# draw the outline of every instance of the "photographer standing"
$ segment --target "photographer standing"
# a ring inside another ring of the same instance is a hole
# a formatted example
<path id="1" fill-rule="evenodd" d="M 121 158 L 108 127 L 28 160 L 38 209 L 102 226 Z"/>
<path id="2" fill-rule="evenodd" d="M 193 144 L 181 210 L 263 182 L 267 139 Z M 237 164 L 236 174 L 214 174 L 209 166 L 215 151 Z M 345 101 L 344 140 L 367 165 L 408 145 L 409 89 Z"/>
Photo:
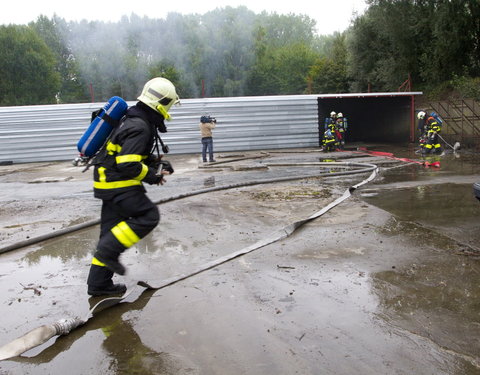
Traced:
<path id="1" fill-rule="evenodd" d="M 200 123 L 199 127 L 201 132 L 202 152 L 202 158 L 203 162 L 207 162 L 206 154 L 208 149 L 209 157 L 209 162 L 215 162 L 213 154 L 213 142 L 212 131 L 216 125 L 216 118 L 209 116 L 201 116 Z"/>

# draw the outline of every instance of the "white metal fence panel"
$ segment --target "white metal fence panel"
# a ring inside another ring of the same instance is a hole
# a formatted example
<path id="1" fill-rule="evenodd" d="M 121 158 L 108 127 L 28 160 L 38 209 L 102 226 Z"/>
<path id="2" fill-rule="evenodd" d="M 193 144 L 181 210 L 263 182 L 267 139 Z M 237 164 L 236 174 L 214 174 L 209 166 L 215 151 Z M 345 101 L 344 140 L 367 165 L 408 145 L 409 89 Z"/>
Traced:
<path id="1" fill-rule="evenodd" d="M 213 133 L 215 152 L 254 150 L 263 149 L 318 147 L 318 113 L 317 96 L 313 95 L 291 96 L 241 97 L 224 98 L 186 99 L 181 101 L 181 105 L 171 108 L 172 121 L 166 123 L 169 132 L 162 134 L 162 138 L 170 148 L 171 153 L 182 154 L 199 153 L 201 149 L 199 125 L 200 116 L 207 114 L 217 118 L 217 126 Z M 11 162 L 16 163 L 69 160 L 78 156 L 76 144 L 90 122 L 91 112 L 103 106 L 104 103 L 91 103 L 87 104 L 65 104 L 36 106 L 0 107 L 0 163 Z M 136 103 L 129 101 L 129 106 Z"/>

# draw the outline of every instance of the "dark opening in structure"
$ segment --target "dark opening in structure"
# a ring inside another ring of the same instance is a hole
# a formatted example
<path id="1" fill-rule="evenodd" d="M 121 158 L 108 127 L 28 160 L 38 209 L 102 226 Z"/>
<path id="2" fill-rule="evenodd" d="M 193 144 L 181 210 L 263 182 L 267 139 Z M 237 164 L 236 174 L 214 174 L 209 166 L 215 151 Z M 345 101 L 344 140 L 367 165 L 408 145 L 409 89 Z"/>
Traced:
<path id="1" fill-rule="evenodd" d="M 348 120 L 348 129 L 346 135 L 347 142 L 390 142 L 388 143 L 415 141 L 415 119 L 414 96 L 423 94 L 420 92 L 410 93 L 379 93 L 323 95 L 318 97 L 319 133 L 320 143 L 324 132 L 324 121 L 332 111 L 341 112 Z"/>

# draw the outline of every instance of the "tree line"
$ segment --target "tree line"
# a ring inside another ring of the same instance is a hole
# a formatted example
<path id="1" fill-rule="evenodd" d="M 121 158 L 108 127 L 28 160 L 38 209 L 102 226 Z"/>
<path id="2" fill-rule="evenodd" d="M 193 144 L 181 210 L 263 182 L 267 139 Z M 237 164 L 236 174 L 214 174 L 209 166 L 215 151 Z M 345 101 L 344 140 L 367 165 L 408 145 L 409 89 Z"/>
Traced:
<path id="1" fill-rule="evenodd" d="M 170 13 L 162 20 L 134 15 L 125 16 L 118 22 L 85 21 L 73 22 L 54 16 L 50 18 L 42 16 L 27 25 L 0 25 L 0 102 L 1 106 L 104 101 L 116 94 L 128 100 L 134 100 L 147 80 L 155 76 L 164 76 L 174 82 L 182 98 L 258 95 L 341 93 L 375 91 L 398 91 L 401 84 L 410 77 L 414 90 L 421 90 L 434 97 L 450 94 L 480 98 L 480 2 L 476 0 L 367 0 L 368 6 L 364 14 L 355 16 L 347 30 L 326 35 L 316 35 L 315 21 L 307 15 L 266 13 L 256 14 L 243 6 L 220 8 L 202 15 Z"/>

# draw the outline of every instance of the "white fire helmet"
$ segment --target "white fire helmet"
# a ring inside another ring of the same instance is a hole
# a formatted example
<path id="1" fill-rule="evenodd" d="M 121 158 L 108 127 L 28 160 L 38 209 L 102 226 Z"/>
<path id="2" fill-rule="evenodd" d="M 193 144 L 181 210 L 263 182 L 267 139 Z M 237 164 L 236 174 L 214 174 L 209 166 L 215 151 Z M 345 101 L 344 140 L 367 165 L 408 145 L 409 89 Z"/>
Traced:
<path id="1" fill-rule="evenodd" d="M 336 112 L 332 111 L 330 114 L 330 117 L 335 117 L 336 116 Z"/>
<path id="2" fill-rule="evenodd" d="M 420 121 L 420 119 L 424 119 L 424 118 L 426 114 L 424 111 L 420 111 L 417 115 L 417 117 Z"/>
<path id="3" fill-rule="evenodd" d="M 343 113 L 339 112 L 337 116 L 338 118 L 342 118 L 343 117 Z"/>
<path id="4" fill-rule="evenodd" d="M 137 99 L 164 116 L 165 120 L 170 120 L 171 118 L 168 111 L 172 105 L 180 102 L 175 87 L 167 78 L 158 77 L 150 80 L 145 84 L 141 94 Z"/>

